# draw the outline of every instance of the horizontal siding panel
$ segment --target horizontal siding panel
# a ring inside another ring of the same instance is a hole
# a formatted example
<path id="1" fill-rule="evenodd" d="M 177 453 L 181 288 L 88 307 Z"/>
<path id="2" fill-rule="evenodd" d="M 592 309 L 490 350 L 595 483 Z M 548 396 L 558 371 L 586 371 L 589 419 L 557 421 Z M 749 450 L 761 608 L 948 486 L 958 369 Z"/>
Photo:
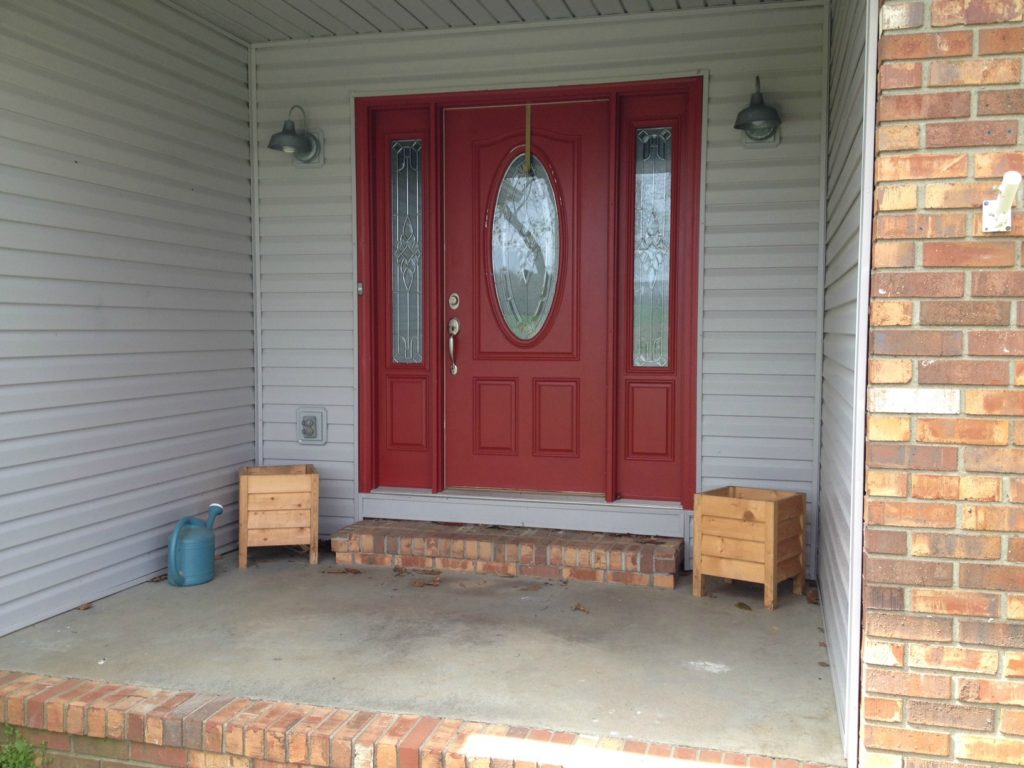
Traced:
<path id="1" fill-rule="evenodd" d="M 704 458 L 730 456 L 766 460 L 770 459 L 814 462 L 813 446 L 809 446 L 805 439 L 758 438 L 749 436 L 738 449 L 733 438 L 707 436 L 702 445 Z"/>
<path id="2" fill-rule="evenodd" d="M 129 413 L 138 400 L 143 408 L 157 406 L 158 396 L 181 394 L 187 396 L 200 395 L 200 403 L 214 405 L 216 392 L 227 392 L 231 402 L 237 403 L 244 398 L 242 394 L 252 383 L 251 370 L 243 369 L 204 373 L 170 374 L 148 377 L 134 375 L 104 379 L 69 379 L 62 382 L 12 387 L 4 389 L 4 400 L 12 414 L 18 411 L 31 411 L 107 402 L 119 404 Z M 145 397 L 139 396 L 140 388 L 145 388 Z M 62 410 L 61 417 L 67 416 L 67 412 Z M 36 414 L 41 418 L 46 414 Z"/>
<path id="3" fill-rule="evenodd" d="M 50 358 L 28 358 L 0 360 L 0 380 L 9 385 L 71 381 L 82 379 L 117 378 L 138 375 L 139 370 L 145 370 L 150 374 L 210 372 L 253 368 L 254 354 L 250 351 L 240 350 L 225 352 L 191 352 L 164 354 L 141 353 L 132 355 L 77 356 L 73 368 L 68 367 L 65 360 Z"/>
<path id="4" fill-rule="evenodd" d="M 265 428 L 274 423 L 285 423 L 294 424 L 296 419 L 296 407 L 285 405 L 264 405 L 263 418 Z M 351 405 L 336 405 L 326 409 L 328 425 L 342 424 L 355 425 L 355 408 Z"/>
<path id="5" fill-rule="evenodd" d="M 757 262 L 761 268 L 781 269 L 794 268 L 805 268 L 810 264 L 815 264 L 817 247 L 812 246 L 791 247 L 781 250 L 757 253 Z M 704 265 L 710 269 L 736 269 L 745 270 L 750 268 L 752 250 L 744 248 L 722 248 L 706 249 L 704 255 Z"/>
<path id="6" fill-rule="evenodd" d="M 293 413 L 293 418 L 289 423 L 265 422 L 263 435 L 266 445 L 278 442 L 287 442 L 296 440 L 297 430 Z M 329 420 L 328 424 L 330 440 L 340 442 L 353 442 L 355 438 L 354 425 L 333 423 L 332 425 Z"/>
<path id="7" fill-rule="evenodd" d="M 744 376 L 751 374 L 815 376 L 815 363 L 805 355 L 799 354 L 759 355 L 706 352 L 702 359 L 704 375 L 725 373 Z"/>
<path id="8" fill-rule="evenodd" d="M 763 354 L 782 353 L 798 354 L 817 342 L 817 333 L 792 333 L 786 334 L 752 333 L 706 333 L 703 337 L 705 349 L 712 352 L 721 352 L 727 350 L 733 353 Z"/>
<path id="9" fill-rule="evenodd" d="M 808 332 L 816 332 L 816 313 L 809 311 L 786 311 L 769 314 L 762 312 L 709 310 L 704 313 L 704 332 L 746 332 L 750 333 L 765 332 L 779 333 Z"/>
<path id="10" fill-rule="evenodd" d="M 147 169 L 159 175 L 168 177 L 172 183 L 189 184 L 235 197 L 245 197 L 248 187 L 238 182 L 240 166 L 224 167 L 222 175 L 210 170 L 210 165 L 198 162 L 189 150 L 178 157 L 168 154 L 155 154 L 145 147 L 136 146 L 132 141 L 114 145 L 103 134 L 93 135 L 78 128 L 54 124 L 48 121 L 47 115 L 37 118 L 31 115 L 1 114 L 0 119 L 0 132 L 15 141 L 34 146 L 47 147 L 59 146 L 64 151 L 92 158 L 93 160 L 117 165 L 138 173 L 145 173 Z M 244 144 L 238 143 L 239 150 L 244 149 Z"/>
<path id="11" fill-rule="evenodd" d="M 46 462 L 0 469 L 0 483 L 8 493 L 30 490 L 51 485 L 56 477 L 63 481 L 79 479 L 170 460 L 203 452 L 219 450 L 252 443 L 254 438 L 253 425 L 243 425 L 215 432 L 198 431 L 181 437 L 167 437 L 158 442 L 91 451 L 82 455 L 63 458 L 52 458 Z"/>
<path id="12" fill-rule="evenodd" d="M 317 369 L 326 368 L 332 368 L 353 369 L 355 365 L 354 352 L 350 350 L 308 350 L 286 349 L 269 349 L 264 351 L 263 363 L 266 368 L 305 368 L 318 371 L 317 376 L 324 375 Z"/>
<path id="13" fill-rule="evenodd" d="M 121 214 L 106 210 L 100 215 L 92 208 L 24 197 L 20 195 L 0 194 L 0 209 L 5 220 L 20 223 L 47 226 L 56 221 L 62 222 L 60 228 L 89 233 L 100 233 L 108 236 L 127 237 L 142 240 L 176 244 L 211 251 L 220 251 L 249 254 L 247 235 L 220 232 L 195 226 L 189 227 L 172 225 L 135 215 Z"/>
<path id="14" fill-rule="evenodd" d="M 185 203 L 161 197 L 99 186 L 93 182 L 79 181 L 27 170 L 8 168 L 0 179 L 0 192 L 130 216 L 141 216 L 151 221 L 158 221 L 177 226 L 222 230 L 231 225 L 231 220 L 224 211 L 208 209 L 192 201 Z M 249 236 L 250 222 L 248 212 L 239 212 L 234 218 L 234 232 L 243 237 Z"/>
<path id="15" fill-rule="evenodd" d="M 13 250 L 38 251 L 55 254 L 96 257 L 134 262 L 189 268 L 208 269 L 215 263 L 218 271 L 251 274 L 251 255 L 210 251 L 181 245 L 134 238 L 123 238 L 100 233 L 77 231 L 70 229 L 48 227 L 46 221 L 42 225 L 8 221 L 0 218 L 0 241 Z"/>
<path id="16" fill-rule="evenodd" d="M 118 45 L 111 47 L 109 37 L 114 32 L 108 15 L 82 13 L 80 9 L 54 0 L 33 0 L 33 4 L 5 13 L 5 29 L 34 42 L 45 49 L 57 51 L 70 58 L 93 61 L 92 76 L 96 78 L 120 73 L 126 81 L 140 88 L 152 88 L 177 97 L 185 108 L 193 109 L 209 100 L 211 111 L 235 112 L 235 117 L 245 117 L 244 78 L 232 78 L 215 70 L 211 71 L 181 55 L 172 55 L 166 39 L 163 46 L 151 46 L 133 34 L 123 32 L 117 37 Z M 84 72 L 72 70 L 80 77 Z"/>
<path id="17" fill-rule="evenodd" d="M 230 293 L 226 291 L 166 288 L 149 285 L 130 285 L 105 283 L 97 280 L 86 285 L 74 280 L 56 279 L 10 278 L 4 282 L 21 305 L 43 305 L 43 312 L 57 312 L 56 307 L 47 305 L 66 305 L 73 300 L 85 302 L 81 305 L 108 312 L 142 308 L 157 310 L 177 310 L 202 316 L 204 312 L 220 312 L 224 317 L 232 311 L 252 325 L 252 295 L 239 292 Z"/>
<path id="18" fill-rule="evenodd" d="M 704 296 L 704 306 L 707 311 L 736 310 L 775 310 L 787 311 L 795 307 L 806 307 L 809 300 L 814 300 L 817 295 L 816 287 L 800 288 L 781 288 L 773 290 L 740 289 L 734 290 L 717 289 L 713 291 L 705 289 Z"/>
<path id="19" fill-rule="evenodd" d="M 217 539 L 221 551 L 237 542 L 237 469 L 255 459 L 255 388 L 250 205 L 247 50 L 167 5 L 116 0 L 42 0 L 5 9 L 0 39 L 0 353 L 0 634 L 142 581 L 165 569 L 168 536 L 181 515 L 201 513 L 216 500 L 229 510 L 218 522 Z"/>
<path id="20" fill-rule="evenodd" d="M 192 309 L 150 309 L 115 307 L 99 307 L 35 306 L 21 302 L 0 307 L 0 326 L 16 331 L 103 331 L 111 328 L 130 327 L 138 331 L 200 331 L 213 327 L 229 331 L 248 331 L 253 327 L 251 314 Z"/>
<path id="21" fill-rule="evenodd" d="M 191 454 L 154 464 L 106 473 L 102 476 L 89 476 L 73 481 L 49 485 L 18 495 L 17 518 L 11 513 L 4 518 L 5 546 L 18 546 L 20 533 L 23 541 L 33 540 L 84 525 L 92 514 L 95 521 L 113 518 L 112 511 L 130 513 L 133 509 L 147 508 L 158 500 L 161 493 L 167 493 L 169 498 L 181 498 L 189 493 L 194 477 L 217 471 L 229 471 L 237 477 L 237 469 L 252 462 L 252 446 L 239 445 L 223 450 Z M 121 495 L 130 495 L 140 507 L 116 504 Z M 210 497 L 210 504 L 219 499 Z"/>
<path id="22" fill-rule="evenodd" d="M 241 216 L 249 216 L 249 203 L 246 198 L 202 189 L 184 182 L 177 182 L 152 176 L 144 171 L 126 168 L 113 163 L 80 159 L 82 157 L 53 147 L 46 147 L 11 139 L 0 146 L 0 163 L 8 168 L 53 176 L 73 182 L 82 182 L 119 191 L 161 199 L 196 208 Z"/>
<path id="23" fill-rule="evenodd" d="M 84 552 L 95 562 L 95 558 L 111 551 L 109 544 L 141 535 L 149 538 L 147 545 L 155 550 L 165 546 L 182 511 L 187 510 L 195 514 L 205 512 L 209 505 L 203 506 L 203 498 L 195 496 L 174 501 L 172 505 L 160 506 L 141 511 L 124 519 L 105 520 L 92 526 L 59 533 L 47 538 L 45 542 L 36 542 L 30 547 L 23 547 L 12 551 L 12 557 L 0 552 L 0 568 L 19 573 L 16 579 L 12 579 L 10 597 L 16 599 L 31 594 L 38 589 L 63 583 L 64 573 L 39 564 L 44 554 L 49 559 L 64 559 L 69 563 L 76 563 Z M 218 528 L 237 527 L 238 517 L 236 501 L 225 505 L 224 514 L 215 521 Z M 211 495 L 227 499 L 232 486 L 226 485 L 206 491 Z"/>
<path id="24" fill-rule="evenodd" d="M 704 418 L 704 439 L 708 440 L 716 436 L 735 438 L 747 438 L 772 437 L 809 441 L 814 437 L 815 425 L 813 418 L 793 419 L 782 416 L 753 417 L 734 414 L 707 414 Z M 737 452 L 741 452 L 743 448 L 736 448 Z"/>
<path id="25" fill-rule="evenodd" d="M 279 331 L 264 331 L 262 336 L 265 349 L 307 349 L 311 350 L 334 349 L 354 349 L 354 338 L 352 333 L 341 333 L 325 330 L 281 330 Z"/>
<path id="26" fill-rule="evenodd" d="M 182 414 L 162 419 L 148 419 L 142 422 L 112 424 L 101 427 L 66 432 L 56 445 L 49 434 L 4 441 L 0 446 L 0 465 L 10 468 L 51 459 L 71 457 L 128 446 L 137 446 L 152 442 L 215 430 L 248 427 L 252 424 L 253 409 L 246 407 L 214 411 L 205 411 L 198 414 Z"/>
<path id="27" fill-rule="evenodd" d="M 142 331 L 73 331 L 47 332 L 24 331 L 0 332 L 0 357 L 38 357 L 56 355 L 97 354 L 163 351 L 168 352 L 242 349 L 252 342 L 253 332 L 218 331 L 160 331 L 149 333 Z"/>
<path id="28" fill-rule="evenodd" d="M 88 254 L 45 253 L 0 248 L 0 274 L 12 277 L 37 277 L 54 282 L 55 290 L 59 290 L 59 280 L 72 280 L 81 286 L 81 290 L 103 290 L 102 286 L 82 285 L 87 282 L 139 286 L 152 290 L 159 288 L 184 288 L 188 290 L 174 295 L 200 297 L 207 291 L 217 294 L 226 302 L 231 301 L 229 308 L 241 308 L 246 294 L 251 297 L 252 276 L 234 270 L 218 271 L 210 268 L 173 266 L 140 259 L 93 258 Z M 241 297 L 228 297 L 228 293 L 240 293 Z M 201 297 L 190 301 L 203 301 Z"/>
<path id="29" fill-rule="evenodd" d="M 705 393 L 702 399 L 702 408 L 705 415 L 753 416 L 770 417 L 786 417 L 799 418 L 807 414 L 808 400 L 813 404 L 813 398 L 809 397 L 804 398 L 772 395 L 748 396 L 711 395 Z"/>
<path id="30" fill-rule="evenodd" d="M 283 387 L 263 386 L 263 392 L 264 404 L 285 404 L 294 406 L 315 404 L 319 406 L 346 405 L 354 405 L 355 397 L 353 388 L 338 387 L 330 385 L 331 378 L 325 377 L 323 386 L 313 387 Z"/>
<path id="31" fill-rule="evenodd" d="M 326 372 L 330 370 L 331 380 L 338 386 L 354 386 L 355 372 L 352 368 L 339 368 L 331 369 L 326 367 L 314 368 L 277 368 L 264 366 L 263 384 L 268 387 L 283 387 L 288 386 L 301 387 L 316 386 L 321 383 Z"/>
<path id="32" fill-rule="evenodd" d="M 354 312 L 350 311 L 288 311 L 284 309 L 278 312 L 263 311 L 262 316 L 262 327 L 267 331 L 311 330 L 342 331 L 352 332 L 355 324 Z"/>
<path id="33" fill-rule="evenodd" d="M 749 374 L 741 376 L 705 374 L 704 379 L 705 391 L 712 391 L 722 394 L 756 396 L 766 391 L 785 391 L 791 396 L 813 397 L 816 393 L 816 386 L 812 377 L 796 375 L 783 375 L 782 370 L 772 374 Z"/>

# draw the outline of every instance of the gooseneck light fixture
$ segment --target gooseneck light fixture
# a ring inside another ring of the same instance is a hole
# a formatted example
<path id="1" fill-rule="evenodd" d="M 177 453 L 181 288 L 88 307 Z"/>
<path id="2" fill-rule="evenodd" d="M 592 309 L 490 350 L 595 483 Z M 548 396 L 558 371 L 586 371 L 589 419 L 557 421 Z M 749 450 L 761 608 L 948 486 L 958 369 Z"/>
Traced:
<path id="1" fill-rule="evenodd" d="M 308 123 L 304 109 L 299 105 L 294 105 L 290 109 L 281 131 L 273 135 L 269 141 L 268 148 L 281 151 L 292 156 L 297 163 L 307 164 L 322 163 L 322 154 L 323 140 L 321 135 L 308 130 Z M 297 131 L 291 115 L 296 110 L 302 113 L 302 130 Z"/>
<path id="2" fill-rule="evenodd" d="M 734 128 L 743 131 L 746 137 L 750 142 L 757 143 L 778 142 L 778 129 L 781 123 L 781 119 L 775 108 L 765 104 L 761 89 L 759 75 L 756 79 L 756 91 L 751 97 L 749 105 L 739 112 L 735 121 Z"/>

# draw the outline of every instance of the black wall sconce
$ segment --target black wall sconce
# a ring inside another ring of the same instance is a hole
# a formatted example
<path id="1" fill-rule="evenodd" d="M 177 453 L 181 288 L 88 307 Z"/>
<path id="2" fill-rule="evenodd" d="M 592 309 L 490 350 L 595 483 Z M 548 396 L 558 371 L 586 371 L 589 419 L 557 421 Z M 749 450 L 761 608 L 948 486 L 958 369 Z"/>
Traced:
<path id="1" fill-rule="evenodd" d="M 281 151 L 292 156 L 296 164 L 323 166 L 323 138 L 322 133 L 308 130 L 308 123 L 304 109 L 298 105 L 293 105 L 290 110 L 281 131 L 273 135 L 268 144 L 268 148 Z M 297 131 L 291 115 L 296 109 L 302 113 L 303 126 L 301 131 Z"/>
<path id="2" fill-rule="evenodd" d="M 739 112 L 733 128 L 744 132 L 747 143 L 760 144 L 777 144 L 779 140 L 778 128 L 781 124 L 781 119 L 778 113 L 773 107 L 766 105 L 761 90 L 759 75 L 756 79 L 756 91 L 751 97 L 749 105 Z"/>

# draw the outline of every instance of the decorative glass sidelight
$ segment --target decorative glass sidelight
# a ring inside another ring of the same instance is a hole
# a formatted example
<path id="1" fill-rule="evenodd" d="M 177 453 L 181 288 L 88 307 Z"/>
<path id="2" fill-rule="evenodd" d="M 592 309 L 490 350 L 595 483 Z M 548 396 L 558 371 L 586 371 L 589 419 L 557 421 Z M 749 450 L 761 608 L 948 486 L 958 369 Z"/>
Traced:
<path id="1" fill-rule="evenodd" d="M 636 133 L 635 206 L 634 214 L 633 317 L 633 365 L 640 367 L 668 367 L 669 358 L 670 270 L 672 158 L 672 131 L 669 127 L 641 128 Z"/>
<path id="2" fill-rule="evenodd" d="M 392 247 L 392 360 L 397 363 L 421 363 L 423 359 L 423 275 L 423 212 L 422 189 L 422 140 L 398 140 L 391 143 Z"/>
<path id="3" fill-rule="evenodd" d="M 559 266 L 559 229 L 558 208 L 548 172 L 539 158 L 533 155 L 530 170 L 526 170 L 526 154 L 521 154 L 510 163 L 499 187 L 495 204 L 491 237 L 493 277 L 500 308 L 507 327 L 520 340 L 530 340 L 539 333 L 550 313 L 557 285 Z"/>

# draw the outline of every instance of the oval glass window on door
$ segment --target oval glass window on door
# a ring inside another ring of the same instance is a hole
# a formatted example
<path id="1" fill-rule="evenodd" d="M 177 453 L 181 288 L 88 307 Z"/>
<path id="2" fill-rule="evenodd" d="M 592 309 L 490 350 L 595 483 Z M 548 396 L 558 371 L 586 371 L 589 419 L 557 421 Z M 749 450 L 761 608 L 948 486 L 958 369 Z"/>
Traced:
<path id="1" fill-rule="evenodd" d="M 494 283 L 500 309 L 507 327 L 516 338 L 525 341 L 532 339 L 541 331 L 550 313 L 557 286 L 559 270 L 559 227 L 558 208 L 549 175 L 542 162 L 534 154 L 530 169 L 526 170 L 526 154 L 521 154 L 511 161 L 499 186 L 495 203 L 491 239 L 491 251 Z"/>

